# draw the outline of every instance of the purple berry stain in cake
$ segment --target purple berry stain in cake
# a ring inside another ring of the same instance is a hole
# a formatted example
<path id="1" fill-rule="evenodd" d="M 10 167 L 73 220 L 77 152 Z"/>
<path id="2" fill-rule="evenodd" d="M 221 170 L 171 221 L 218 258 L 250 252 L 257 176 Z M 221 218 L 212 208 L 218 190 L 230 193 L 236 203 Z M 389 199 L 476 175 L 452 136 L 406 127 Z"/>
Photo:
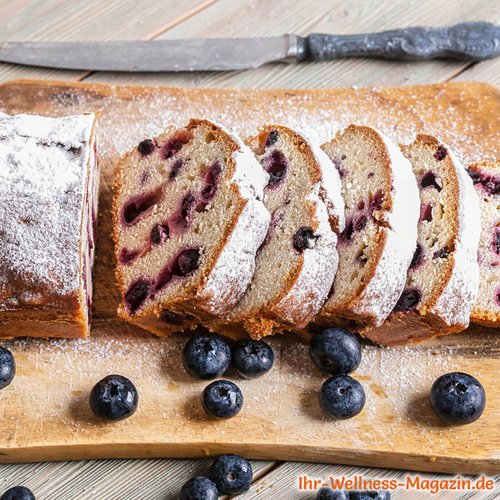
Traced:
<path id="1" fill-rule="evenodd" d="M 345 153 L 339 158 L 332 158 L 332 162 L 338 173 L 340 178 L 345 178 L 346 174 L 347 176 L 347 171 L 343 163 L 346 158 L 346 157 Z"/>
<path id="2" fill-rule="evenodd" d="M 162 188 L 160 187 L 154 191 L 133 197 L 123 206 L 122 213 L 122 222 L 127 226 L 131 226 L 135 224 L 141 216 L 142 216 L 161 200 L 162 194 Z"/>
<path id="3" fill-rule="evenodd" d="M 417 269 L 422 264 L 423 260 L 423 248 L 418 242 L 412 259 L 412 260 L 410 264 L 410 269 Z"/>
<path id="4" fill-rule="evenodd" d="M 314 234 L 312 229 L 308 227 L 300 227 L 295 233 L 292 238 L 293 246 L 297 252 L 301 253 L 305 251 L 306 249 L 310 249 L 314 247 L 317 240 L 320 237 Z"/>
<path id="5" fill-rule="evenodd" d="M 270 148 L 268 147 L 275 145 L 279 138 L 279 134 L 278 131 L 274 130 L 273 130 L 268 133 L 265 144 L 265 148 Z"/>
<path id="6" fill-rule="evenodd" d="M 272 153 L 263 160 L 263 166 L 266 171 L 269 175 L 269 180 L 266 188 L 271 189 L 277 188 L 283 182 L 287 172 L 288 167 L 288 163 L 283 153 L 275 149 Z"/>
<path id="7" fill-rule="evenodd" d="M 500 177 L 483 171 L 482 172 L 478 172 L 471 169 L 467 169 L 468 173 L 477 189 L 478 185 L 482 191 L 491 196 L 500 194 Z"/>
<path id="8" fill-rule="evenodd" d="M 493 236 L 492 240 L 491 247 L 494 253 L 495 253 L 500 256 L 500 227 L 496 227 Z"/>
<path id="9" fill-rule="evenodd" d="M 420 210 L 420 215 L 419 222 L 425 221 L 430 222 L 431 222 L 433 217 L 432 214 L 432 204 L 428 203 L 426 204 L 421 205 Z"/>
<path id="10" fill-rule="evenodd" d="M 414 288 L 409 288 L 404 290 L 395 307 L 393 311 L 402 312 L 407 312 L 412 310 L 416 308 L 422 297 L 421 293 L 418 289 Z"/>
<path id="11" fill-rule="evenodd" d="M 129 288 L 125 294 L 125 301 L 131 314 L 134 314 L 141 306 L 149 295 L 150 287 L 150 283 L 144 279 L 140 279 L 131 284 Z"/>
<path id="12" fill-rule="evenodd" d="M 154 141 L 150 139 L 146 139 L 142 141 L 141 141 L 137 147 L 137 150 L 142 157 L 147 156 L 151 154 L 156 147 L 156 145 Z"/>
<path id="13" fill-rule="evenodd" d="M 380 210 L 382 207 L 384 202 L 385 196 L 385 194 L 383 190 L 377 190 L 373 195 L 371 198 L 370 203 L 370 209 L 371 213 L 376 210 Z"/>
<path id="14" fill-rule="evenodd" d="M 200 193 L 200 198 L 201 198 L 196 207 L 196 212 L 201 212 L 205 210 L 209 202 L 213 199 L 215 195 L 217 190 L 222 168 L 219 162 L 215 162 L 208 170 L 205 176 L 204 182 L 204 186 Z"/>
<path id="15" fill-rule="evenodd" d="M 157 292 L 164 288 L 174 277 L 179 278 L 187 277 L 193 274 L 199 267 L 201 259 L 201 248 L 188 248 L 182 250 L 167 263 L 158 275 L 155 282 L 154 291 Z"/>
<path id="16" fill-rule="evenodd" d="M 164 159 L 169 159 L 176 155 L 182 148 L 186 144 L 192 139 L 192 135 L 189 131 L 181 129 L 176 132 L 172 137 L 165 142 L 161 148 L 161 157 Z"/>
<path id="17" fill-rule="evenodd" d="M 190 248 L 182 251 L 173 262 L 172 271 L 173 275 L 177 276 L 184 277 L 188 276 L 192 274 L 198 269 L 200 262 L 201 253 L 199 248 Z"/>
<path id="18" fill-rule="evenodd" d="M 442 145 L 439 145 L 434 154 L 433 153 L 433 157 L 438 161 L 441 161 L 445 159 L 448 153 L 448 152 L 447 148 Z"/>
<path id="19" fill-rule="evenodd" d="M 443 187 L 438 184 L 437 179 L 434 173 L 432 172 L 426 172 L 422 177 L 420 181 L 420 184 L 423 189 L 427 187 L 431 187 L 435 188 L 439 192 L 443 189 L 441 188 Z"/>
<path id="20" fill-rule="evenodd" d="M 339 239 L 339 243 L 344 243 L 349 241 L 352 239 L 354 232 L 354 228 L 353 221 L 352 219 L 348 219 L 345 226 L 344 231 L 340 234 Z"/>
<path id="21" fill-rule="evenodd" d="M 170 218 L 169 225 L 171 235 L 172 234 L 179 234 L 185 231 L 191 222 L 192 218 L 192 214 L 196 206 L 197 201 L 194 195 L 190 192 L 188 192 L 181 201 L 179 206 Z"/>
<path id="22" fill-rule="evenodd" d="M 119 256 L 119 263 L 123 265 L 127 265 L 129 264 L 137 258 L 141 252 L 139 251 L 141 250 L 130 250 L 126 248 L 123 248 L 120 253 Z"/>
<path id="23" fill-rule="evenodd" d="M 438 259 L 436 258 L 442 259 L 448 257 L 451 252 L 450 248 L 447 246 L 444 247 L 434 252 L 433 257 L 433 259 Z"/>
<path id="24" fill-rule="evenodd" d="M 150 235 L 150 241 L 152 246 L 156 246 L 160 245 L 169 239 L 170 233 L 168 223 L 157 223 L 152 229 Z"/>
<path id="25" fill-rule="evenodd" d="M 353 223 L 352 221 L 353 227 L 353 231 L 356 232 L 360 231 L 364 229 L 366 225 L 368 220 L 366 215 L 362 214 L 359 214 L 353 218 Z"/>
<path id="26" fill-rule="evenodd" d="M 495 291 L 495 301 L 498 306 L 500 306 L 500 289 L 497 289 L 496 293 Z"/>
<path id="27" fill-rule="evenodd" d="M 185 159 L 179 158 L 173 164 L 168 175 L 170 181 L 176 178 L 181 170 L 185 163 Z"/>

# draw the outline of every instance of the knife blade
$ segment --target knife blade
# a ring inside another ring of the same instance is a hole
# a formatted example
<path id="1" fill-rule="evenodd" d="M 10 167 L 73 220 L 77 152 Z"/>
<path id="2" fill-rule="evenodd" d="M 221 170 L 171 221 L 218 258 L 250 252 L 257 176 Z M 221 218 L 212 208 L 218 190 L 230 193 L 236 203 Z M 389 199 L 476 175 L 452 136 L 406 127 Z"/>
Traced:
<path id="1" fill-rule="evenodd" d="M 239 70 L 254 68 L 273 61 L 282 61 L 294 57 L 295 37 L 290 35 L 276 37 L 229 39 L 154 40 L 150 41 L 69 42 L 44 43 L 40 42 L 8 42 L 0 46 L 0 61 L 25 65 L 64 69 L 132 72 L 197 71 L 216 71 Z"/>
<path id="2" fill-rule="evenodd" d="M 397 60 L 425 60 L 437 58 L 449 58 L 470 61 L 484 60 L 500 55 L 500 26 L 485 22 L 469 22 L 443 28 L 414 27 L 369 34 L 347 35 L 333 35 L 313 33 L 306 37 L 291 34 L 275 37 L 172 40 L 88 42 L 7 42 L 0 45 L 0 61 L 25 65 L 76 70 L 135 72 L 224 71 L 254 68 L 272 62 L 324 61 L 348 57 L 373 57 Z"/>

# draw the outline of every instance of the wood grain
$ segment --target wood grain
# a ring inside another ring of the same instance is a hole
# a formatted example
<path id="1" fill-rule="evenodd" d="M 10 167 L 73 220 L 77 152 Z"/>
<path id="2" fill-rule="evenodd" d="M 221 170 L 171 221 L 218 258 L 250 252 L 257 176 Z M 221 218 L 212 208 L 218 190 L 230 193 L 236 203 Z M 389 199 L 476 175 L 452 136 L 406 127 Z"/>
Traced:
<path id="1" fill-rule="evenodd" d="M 280 0 L 221 0 L 162 34 L 159 38 L 261 36 L 277 35 L 292 32 L 305 35 L 313 31 L 341 34 L 365 32 L 417 25 L 437 26 L 450 24 L 464 20 L 481 20 L 500 21 L 500 10 L 487 0 L 463 0 L 459 2 L 423 0 L 416 2 L 397 0 L 390 2 L 368 2 L 364 0 L 344 0 L 333 2 L 329 0 L 317 0 L 313 2 Z M 189 87 L 197 86 L 231 88 L 309 88 L 330 88 L 334 86 L 369 85 L 404 85 L 444 81 L 451 78 L 467 66 L 465 62 L 436 60 L 420 63 L 401 63 L 378 60 L 360 59 L 351 59 L 331 62 L 294 65 L 274 64 L 257 69 L 239 72 L 217 73 L 151 74 L 94 74 L 84 80 L 99 82 L 155 84 Z"/>
<path id="2" fill-rule="evenodd" d="M 499 441 L 492 431 L 500 415 L 499 387 L 495 375 L 498 368 L 499 348 L 495 331 L 479 330 L 445 340 L 447 345 L 435 340 L 423 346 L 400 350 L 364 346 L 364 362 L 356 376 L 365 383 L 369 404 L 360 416 L 348 422 L 329 422 L 318 409 L 317 392 L 324 377 L 311 365 L 306 348 L 290 336 L 272 340 L 278 359 L 272 375 L 252 381 L 239 381 L 246 398 L 245 410 L 239 417 L 223 423 L 207 420 L 200 408 L 199 395 L 205 383 L 190 380 L 181 368 L 180 354 L 185 338 L 155 339 L 117 320 L 115 313 L 118 298 L 114 286 L 109 214 L 113 165 L 119 155 L 145 137 L 157 133 L 169 122 L 182 123 L 195 114 L 213 118 L 245 134 L 268 119 L 304 127 L 324 141 L 336 128 L 352 121 L 378 126 L 400 141 L 419 131 L 436 132 L 468 162 L 498 156 L 500 93 L 492 87 L 480 84 L 457 84 L 398 88 L 310 91 L 243 91 L 126 87 L 30 81 L 0 85 L 0 107 L 3 111 L 66 114 L 92 110 L 100 113 L 99 135 L 103 159 L 95 301 L 96 309 L 92 339 L 81 341 L 12 341 L 7 343 L 15 353 L 19 368 L 14 384 L 0 393 L 0 461 L 119 457 L 199 456 L 235 451 L 249 457 L 347 463 L 433 471 L 492 472 L 500 470 Z M 472 373 L 481 379 L 490 397 L 485 414 L 475 425 L 451 429 L 441 426 L 426 404 L 426 395 L 433 380 L 441 373 L 457 369 Z M 99 423 L 91 414 L 86 400 L 92 384 L 111 371 L 132 377 L 141 395 L 140 409 L 131 419 L 112 425 Z"/>
<path id="3" fill-rule="evenodd" d="M 160 2 L 149 0 L 138 2 L 134 0 L 95 0 L 75 1 L 53 0 L 33 2 L 22 2 L 15 0 L 0 3 L 0 42 L 8 41 L 53 41 L 150 39 L 165 31 L 212 4 L 216 0 L 190 0 L 186 2 L 167 0 Z M 0 63 L 0 82 L 16 78 L 59 78 L 71 80 L 79 80 L 87 76 L 90 72 L 54 70 Z"/>

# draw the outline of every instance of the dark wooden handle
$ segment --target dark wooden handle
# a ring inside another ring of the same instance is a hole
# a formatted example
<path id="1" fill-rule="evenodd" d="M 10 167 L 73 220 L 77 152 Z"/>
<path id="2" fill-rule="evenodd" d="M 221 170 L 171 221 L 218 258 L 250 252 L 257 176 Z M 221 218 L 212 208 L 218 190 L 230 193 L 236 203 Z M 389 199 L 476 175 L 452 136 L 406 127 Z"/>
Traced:
<path id="1" fill-rule="evenodd" d="M 485 22 L 467 22 L 444 28 L 435 28 L 417 27 L 394 30 L 371 34 L 349 35 L 331 35 L 314 33 L 305 38 L 298 38 L 298 52 L 300 60 L 322 61 L 348 57 L 374 57 L 401 60 L 425 60 L 437 58 L 448 58 L 473 61 L 488 59 L 500 55 L 500 26 Z"/>

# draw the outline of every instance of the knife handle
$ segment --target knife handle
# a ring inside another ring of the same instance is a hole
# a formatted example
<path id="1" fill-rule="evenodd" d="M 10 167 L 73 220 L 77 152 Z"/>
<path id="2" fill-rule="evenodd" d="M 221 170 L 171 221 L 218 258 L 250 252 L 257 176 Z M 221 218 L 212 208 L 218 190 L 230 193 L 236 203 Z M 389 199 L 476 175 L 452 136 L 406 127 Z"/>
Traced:
<path id="1" fill-rule="evenodd" d="M 297 37 L 297 59 L 301 61 L 305 60 L 322 61 L 348 57 L 371 57 L 401 60 L 425 60 L 437 58 L 449 58 L 470 61 L 478 61 L 491 58 L 500 55 L 500 26 L 486 22 L 466 22 L 449 27 L 441 28 L 415 27 L 386 31 L 378 33 L 351 35 L 331 35 L 315 33 L 311 34 L 305 38 Z"/>

